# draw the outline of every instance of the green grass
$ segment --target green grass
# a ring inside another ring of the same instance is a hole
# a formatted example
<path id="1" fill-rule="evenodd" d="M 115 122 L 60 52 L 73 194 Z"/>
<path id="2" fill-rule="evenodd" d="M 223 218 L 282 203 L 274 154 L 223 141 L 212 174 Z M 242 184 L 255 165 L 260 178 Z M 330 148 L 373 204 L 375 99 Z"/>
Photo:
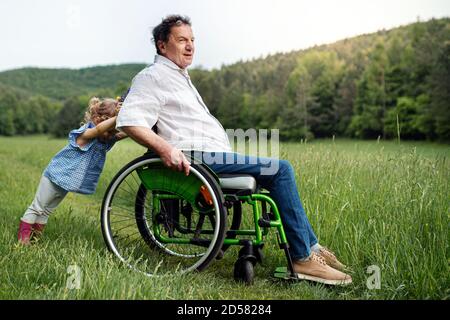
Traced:
<path id="1" fill-rule="evenodd" d="M 281 144 L 281 158 L 290 160 L 296 171 L 299 191 L 309 217 L 321 243 L 333 249 L 341 260 L 352 267 L 354 284 L 344 288 L 335 288 L 303 282 L 291 283 L 272 279 L 271 275 L 276 266 L 286 265 L 283 252 L 277 248 L 274 232 L 270 232 L 264 252 L 266 257 L 264 265 L 257 265 L 254 286 L 247 286 L 234 282 L 232 272 L 238 248 L 228 250 L 223 260 L 214 262 L 206 271 L 179 276 L 149 278 L 128 269 L 106 250 L 101 233 L 99 215 L 102 197 L 110 180 L 123 165 L 145 151 L 131 141 L 120 142 L 110 153 L 96 193 L 91 196 L 70 194 L 51 217 L 43 239 L 28 248 L 16 245 L 16 235 L 19 218 L 32 200 L 41 175 L 48 162 L 67 141 L 50 139 L 44 136 L 10 138 L 0 137 L 0 299 L 446 299 L 450 298 L 449 263 L 448 255 L 449 213 L 450 149 L 448 145 L 425 143 L 406 143 L 366 141 L 320 141 L 304 144 Z M 381 269 L 381 290 L 367 289 L 367 267 L 375 265 Z M 79 265 L 82 274 L 80 290 L 72 290 L 65 288 L 70 275 L 67 270 L 70 265 Z"/>

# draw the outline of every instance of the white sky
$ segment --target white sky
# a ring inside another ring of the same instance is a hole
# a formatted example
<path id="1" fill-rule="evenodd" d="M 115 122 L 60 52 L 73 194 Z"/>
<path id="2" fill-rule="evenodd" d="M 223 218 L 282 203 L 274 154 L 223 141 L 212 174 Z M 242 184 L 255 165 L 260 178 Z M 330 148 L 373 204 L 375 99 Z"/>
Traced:
<path id="1" fill-rule="evenodd" d="M 27 66 L 76 68 L 97 65 L 135 62 L 152 63 L 155 52 L 151 39 L 151 29 L 160 22 L 162 17 L 172 13 L 184 14 L 191 17 L 196 41 L 196 55 L 193 66 L 202 66 L 208 69 L 273 53 L 302 49 L 318 44 L 329 43 L 359 34 L 373 32 L 383 28 L 387 29 L 416 21 L 418 16 L 422 20 L 450 16 L 450 0 L 221 0 L 27 0 L 0 0 L 0 71 Z"/>

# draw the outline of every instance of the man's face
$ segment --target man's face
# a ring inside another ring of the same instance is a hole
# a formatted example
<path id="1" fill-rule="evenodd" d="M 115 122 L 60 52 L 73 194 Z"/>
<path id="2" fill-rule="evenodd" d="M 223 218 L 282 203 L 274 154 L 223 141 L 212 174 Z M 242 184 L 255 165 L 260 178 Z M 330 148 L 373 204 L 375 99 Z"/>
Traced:
<path id="1" fill-rule="evenodd" d="M 181 68 L 184 69 L 188 67 L 192 63 L 195 49 L 194 44 L 194 38 L 192 30 L 189 25 L 183 24 L 184 25 L 176 26 L 172 27 L 170 32 L 168 41 L 165 43 L 161 41 L 158 45 L 160 50 L 161 54 L 173 62 Z"/>

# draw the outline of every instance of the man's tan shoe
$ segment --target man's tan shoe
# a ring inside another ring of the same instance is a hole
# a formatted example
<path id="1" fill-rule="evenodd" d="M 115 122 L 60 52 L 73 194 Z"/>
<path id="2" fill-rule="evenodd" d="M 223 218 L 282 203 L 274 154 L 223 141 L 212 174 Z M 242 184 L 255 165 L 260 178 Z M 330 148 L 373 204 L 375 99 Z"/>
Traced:
<path id="1" fill-rule="evenodd" d="M 347 267 L 339 261 L 338 260 L 335 255 L 332 251 L 325 247 L 321 246 L 318 253 L 325 261 L 330 267 L 343 271 L 347 269 Z"/>
<path id="2" fill-rule="evenodd" d="M 309 258 L 305 261 L 297 261 L 293 262 L 294 270 L 296 274 L 298 279 L 308 280 L 325 284 L 330 285 L 347 285 L 353 282 L 350 276 L 327 265 L 325 261 L 318 253 L 312 252 Z"/>

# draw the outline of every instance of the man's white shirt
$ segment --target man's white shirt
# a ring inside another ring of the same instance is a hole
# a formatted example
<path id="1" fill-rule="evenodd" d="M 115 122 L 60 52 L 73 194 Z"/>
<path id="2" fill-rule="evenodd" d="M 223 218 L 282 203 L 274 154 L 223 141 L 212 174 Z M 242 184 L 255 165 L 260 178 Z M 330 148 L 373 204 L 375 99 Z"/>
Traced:
<path id="1" fill-rule="evenodd" d="M 160 55 L 156 55 L 154 63 L 137 74 L 134 78 L 129 92 L 122 106 L 116 121 L 116 127 L 134 126 L 145 127 L 151 129 L 156 124 L 158 134 L 170 144 L 180 150 L 216 151 L 229 152 L 231 148 L 226 132 L 221 124 L 209 111 L 198 92 L 192 83 L 186 69 L 182 69 L 170 60 Z"/>

